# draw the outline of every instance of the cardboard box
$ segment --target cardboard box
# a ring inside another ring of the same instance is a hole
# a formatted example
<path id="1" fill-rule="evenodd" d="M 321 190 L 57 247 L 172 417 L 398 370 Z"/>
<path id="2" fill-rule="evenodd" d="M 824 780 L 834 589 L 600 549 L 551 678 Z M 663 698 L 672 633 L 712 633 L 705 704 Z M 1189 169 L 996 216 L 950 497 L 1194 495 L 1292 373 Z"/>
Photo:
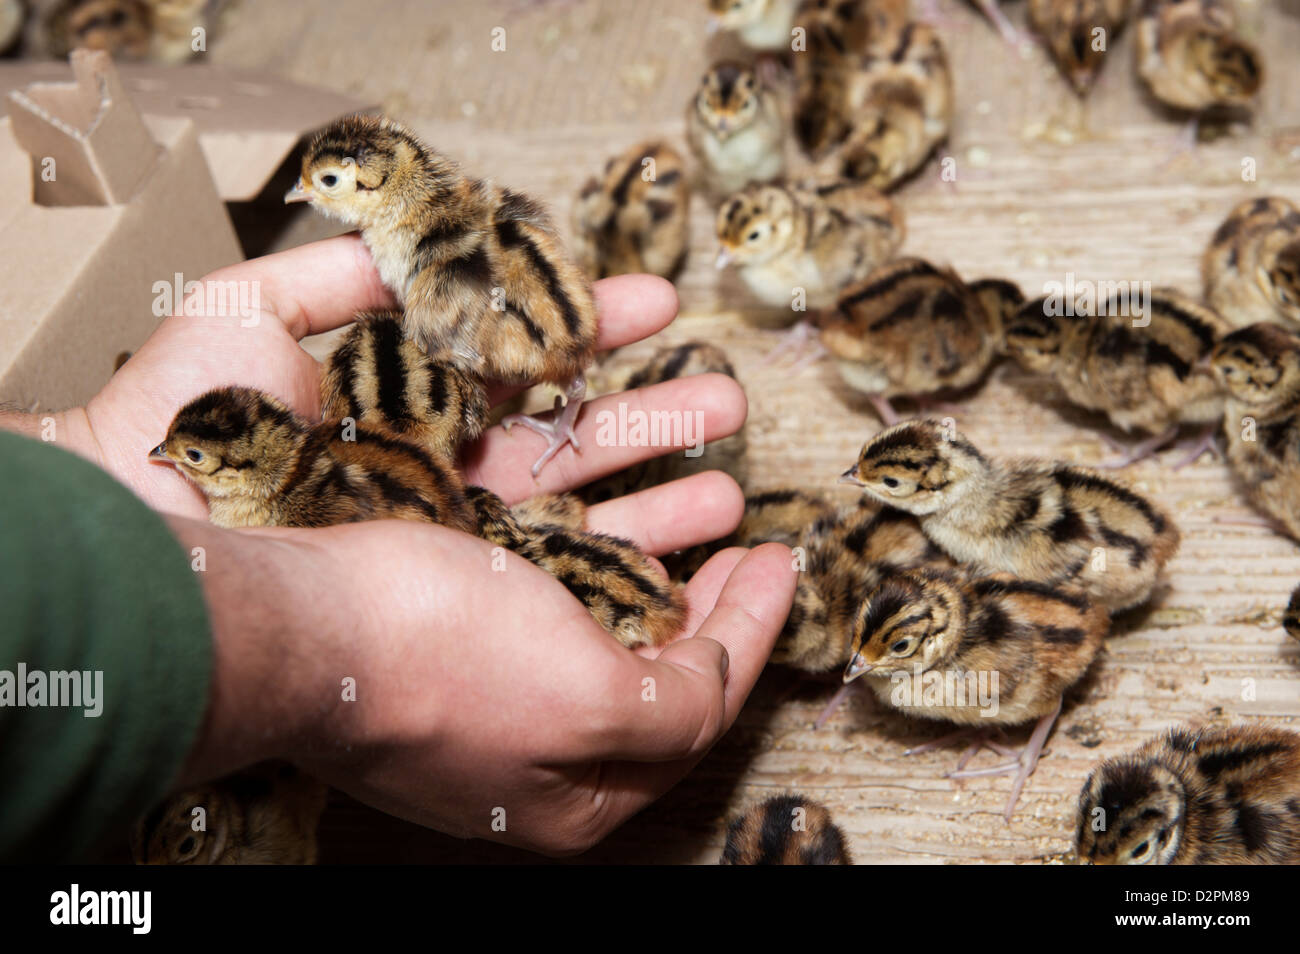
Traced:
<path id="1" fill-rule="evenodd" d="M 71 58 L 72 78 L 63 64 L 23 64 L 0 67 L 8 117 L 0 121 L 0 332 L 0 399 L 26 409 L 56 409 L 85 402 L 105 384 L 119 355 L 137 348 L 165 315 L 155 313 L 159 282 L 191 281 L 243 257 L 224 202 L 252 199 L 308 132 L 339 115 L 367 108 L 362 102 L 258 74 L 237 74 L 206 67 L 115 67 L 107 54 L 76 50 Z"/>

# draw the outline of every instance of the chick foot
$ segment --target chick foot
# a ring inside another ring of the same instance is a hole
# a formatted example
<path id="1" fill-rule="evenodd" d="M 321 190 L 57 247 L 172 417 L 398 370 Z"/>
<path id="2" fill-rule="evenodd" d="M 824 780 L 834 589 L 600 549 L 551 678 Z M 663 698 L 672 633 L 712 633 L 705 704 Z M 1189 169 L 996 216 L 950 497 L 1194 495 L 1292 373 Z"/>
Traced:
<path id="1" fill-rule="evenodd" d="M 548 447 L 532 466 L 531 473 L 535 479 L 545 464 L 567 444 L 571 444 L 576 452 L 580 452 L 581 448 L 574 426 L 586 392 L 586 381 L 582 374 L 573 379 L 566 392 L 567 401 L 561 408 L 559 396 L 555 401 L 555 417 L 550 421 L 523 414 L 513 414 L 503 418 L 502 425 L 509 432 L 514 425 L 520 424 L 547 438 L 549 442 Z"/>
<path id="2" fill-rule="evenodd" d="M 1155 456 L 1156 452 L 1170 443 L 1178 436 L 1178 426 L 1172 426 L 1165 431 L 1143 440 L 1130 447 L 1104 433 L 1100 435 L 1101 440 L 1112 450 L 1120 454 L 1119 458 L 1101 462 L 1096 465 L 1097 469 L 1110 470 L 1121 469 L 1148 458 Z"/>
<path id="3" fill-rule="evenodd" d="M 777 343 L 762 361 L 760 366 L 764 367 L 774 364 L 788 356 L 792 356 L 794 360 L 790 367 L 791 372 L 797 372 L 826 356 L 827 350 L 819 341 L 817 324 L 809 318 L 800 321 L 783 334 Z"/>
<path id="4" fill-rule="evenodd" d="M 1005 822 L 1010 823 L 1016 805 L 1028 779 L 1036 769 L 1044 744 L 1060 712 L 1062 700 L 1058 699 L 1054 709 L 1038 721 L 1028 743 L 1013 761 L 986 769 L 966 770 L 961 768 L 945 776 L 951 779 L 958 779 L 995 776 L 1015 772 L 1016 776 L 1004 812 Z"/>
<path id="5" fill-rule="evenodd" d="M 1186 455 L 1173 464 L 1172 469 L 1177 471 L 1195 462 L 1200 456 L 1208 451 L 1216 457 L 1222 456 L 1217 442 L 1218 424 L 1213 424 L 1206 427 L 1199 436 L 1176 446 L 1188 448 Z"/>
<path id="6" fill-rule="evenodd" d="M 1003 40 L 1019 52 L 1032 46 L 1030 40 L 1016 28 L 1001 10 L 997 0 L 974 0 L 978 7 L 997 29 Z"/>
<path id="7" fill-rule="evenodd" d="M 840 687 L 823 709 L 814 723 L 814 730 L 820 730 L 839 708 L 850 693 L 854 691 L 855 683 L 846 683 Z"/>

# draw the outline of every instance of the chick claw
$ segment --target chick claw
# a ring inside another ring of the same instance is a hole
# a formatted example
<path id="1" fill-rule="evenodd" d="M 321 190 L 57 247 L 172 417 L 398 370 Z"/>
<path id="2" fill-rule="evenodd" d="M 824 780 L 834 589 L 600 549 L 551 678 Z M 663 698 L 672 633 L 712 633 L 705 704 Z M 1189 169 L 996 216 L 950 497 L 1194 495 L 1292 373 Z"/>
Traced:
<path id="1" fill-rule="evenodd" d="M 536 479 L 545 464 L 567 444 L 571 444 L 577 453 L 582 450 L 574 426 L 585 396 L 586 388 L 585 378 L 580 375 L 568 386 L 567 401 L 562 407 L 560 396 L 555 397 L 554 420 L 549 421 L 522 414 L 510 414 L 502 420 L 502 425 L 508 433 L 514 425 L 520 424 L 549 439 L 548 447 L 532 466 L 531 475 Z"/>

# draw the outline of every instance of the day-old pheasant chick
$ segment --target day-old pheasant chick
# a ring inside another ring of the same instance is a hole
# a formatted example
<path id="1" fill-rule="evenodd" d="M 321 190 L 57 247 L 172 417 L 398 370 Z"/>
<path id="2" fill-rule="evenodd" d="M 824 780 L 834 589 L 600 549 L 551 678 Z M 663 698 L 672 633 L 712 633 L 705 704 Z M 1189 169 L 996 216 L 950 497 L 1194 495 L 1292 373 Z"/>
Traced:
<path id="1" fill-rule="evenodd" d="M 1236 327 L 1263 321 L 1282 321 L 1293 327 L 1300 327 L 1300 210 L 1288 200 L 1278 197 L 1264 197 L 1245 201 L 1236 206 L 1216 231 L 1201 263 L 1206 301 Z"/>
<path id="2" fill-rule="evenodd" d="M 1300 584 L 1292 592 L 1283 616 L 1283 628 L 1292 638 L 1300 640 Z"/>
<path id="3" fill-rule="evenodd" d="M 797 95 L 795 124 L 801 143 L 825 174 L 841 175 L 887 191 L 917 171 L 947 136 L 953 116 L 952 78 L 946 50 L 934 29 L 914 21 L 877 46 L 857 64 L 843 70 L 814 72 L 801 83 Z"/>
<path id="4" fill-rule="evenodd" d="M 324 363 L 321 382 L 322 420 L 340 422 L 349 418 L 365 427 L 383 429 L 453 462 L 461 445 L 479 437 L 490 412 L 482 383 L 448 362 L 435 360 L 403 335 L 401 312 L 361 313 Z"/>
<path id="5" fill-rule="evenodd" d="M 717 262 L 719 269 L 733 263 L 741 280 L 765 306 L 791 309 L 802 291 L 803 303 L 810 309 L 829 308 L 845 285 L 861 280 L 895 253 L 905 234 L 901 209 L 874 188 L 840 179 L 827 179 L 786 186 L 754 185 L 730 197 L 719 207 L 716 228 L 721 247 Z"/>
<path id="6" fill-rule="evenodd" d="M 477 524 L 460 476 L 450 461 L 381 429 L 332 421 L 310 425 L 273 397 L 249 388 L 227 387 L 211 390 L 183 406 L 170 424 L 165 439 L 149 454 L 152 459 L 171 463 L 206 496 L 212 523 L 224 527 L 274 526 L 317 527 L 365 520 L 394 518 L 426 521 L 473 533 Z"/>
<path id="7" fill-rule="evenodd" d="M 518 554 L 552 575 L 586 606 L 598 624 L 628 648 L 663 645 L 681 631 L 685 618 L 685 605 L 681 590 L 666 579 L 631 541 L 583 529 L 586 511 L 576 497 L 543 495 L 510 509 L 498 496 L 481 487 L 469 487 L 468 495 L 477 515 L 480 537 Z"/>
<path id="8" fill-rule="evenodd" d="M 312 139 L 304 153 L 300 181 L 285 197 L 286 202 L 308 201 L 321 213 L 359 229 L 383 281 L 403 305 L 405 334 L 436 359 L 449 361 L 476 377 L 517 385 L 547 382 L 566 388 L 567 403 L 553 422 L 515 415 L 505 418 L 506 427 L 521 423 L 549 438 L 549 446 L 533 467 L 533 475 L 568 442 L 578 449 L 573 427 L 586 390 L 584 372 L 593 357 L 598 321 L 590 286 L 578 265 L 566 254 L 543 207 L 525 195 L 465 176 L 450 160 L 426 146 L 409 131 L 388 118 L 355 116 L 332 123 Z"/>
<path id="9" fill-rule="evenodd" d="M 195 52 L 196 30 L 208 31 L 222 3 L 217 0 L 62 0 L 46 17 L 49 51 L 56 57 L 64 59 L 73 48 L 86 48 L 105 51 L 116 58 L 174 64 L 190 59 Z"/>
<path id="10" fill-rule="evenodd" d="M 1210 366 L 1227 395 L 1223 423 L 1227 459 L 1253 505 L 1277 521 L 1290 536 L 1300 541 L 1300 339 L 1280 325 L 1261 323 L 1237 330 L 1223 339 L 1213 351 Z"/>
<path id="11" fill-rule="evenodd" d="M 690 195 L 682 156 L 665 142 L 647 142 L 636 145 L 608 161 L 601 177 L 592 177 L 584 184 L 574 208 L 575 257 L 593 280 L 628 273 L 649 273 L 671 279 L 683 266 L 688 249 L 688 219 Z"/>
<path id="12" fill-rule="evenodd" d="M 749 49 L 759 51 L 785 51 L 791 48 L 793 23 L 800 0 L 706 0 L 710 16 L 709 32 L 720 30 L 735 34 Z"/>
<path id="13" fill-rule="evenodd" d="M 746 474 L 746 437 L 744 427 L 726 438 L 701 445 L 698 429 L 702 422 L 688 412 L 681 415 L 681 436 L 684 443 L 696 442 L 682 451 L 674 451 L 634 465 L 584 487 L 579 492 L 586 501 L 592 504 L 624 496 L 707 470 L 721 470 L 729 474 L 743 486 Z M 680 345 L 661 348 L 646 362 L 621 379 L 616 390 L 628 391 L 698 374 L 717 373 L 736 378 L 735 370 L 725 352 L 713 345 L 699 341 L 690 341 Z"/>
<path id="14" fill-rule="evenodd" d="M 763 83 L 755 69 L 728 61 L 716 64 L 704 74 L 699 88 L 686 109 L 686 133 L 688 143 L 699 165 L 698 177 L 707 192 L 720 197 L 738 191 L 753 183 L 765 183 L 780 177 L 785 171 L 785 144 L 787 137 L 787 123 L 777 94 Z"/>
<path id="15" fill-rule="evenodd" d="M 791 794 L 773 797 L 749 809 L 729 826 L 725 847 L 719 862 L 723 865 L 851 865 L 852 861 L 843 833 L 835 824 L 825 806 L 804 796 Z"/>
<path id="16" fill-rule="evenodd" d="M 1080 862 L 1105 865 L 1157 865 L 1300 864 L 1300 734 L 1260 724 L 1198 729 L 1179 726 L 1145 744 L 1135 752 L 1104 761 L 1088 776 L 1078 801 L 1076 850 Z"/>
<path id="17" fill-rule="evenodd" d="M 1051 378 L 1074 405 L 1106 414 L 1113 424 L 1127 432 L 1135 430 L 1151 435 L 1131 449 L 1120 463 L 1126 465 L 1150 455 L 1177 437 L 1181 424 L 1208 426 L 1211 434 L 1222 416 L 1223 402 L 1219 387 L 1202 361 L 1229 327 L 1213 310 L 1172 289 L 1154 289 L 1138 315 L 1116 296 L 1079 315 L 1053 314 L 1048 299 L 1040 298 L 1026 304 L 1006 328 L 1006 350 L 1025 370 Z"/>
<path id="18" fill-rule="evenodd" d="M 285 762 L 266 762 L 195 788 L 170 795 L 135 824 L 132 834 L 132 853 L 137 864 L 160 865 L 222 865 L 247 864 L 310 865 L 317 861 L 317 829 L 328 798 L 328 788 Z"/>
<path id="19" fill-rule="evenodd" d="M 887 426 L 899 420 L 889 399 L 965 388 L 979 381 L 1000 354 L 1003 323 L 1024 301 L 1019 288 L 1009 281 L 989 279 L 967 285 L 950 269 L 941 268 L 918 258 L 902 258 L 881 266 L 862 283 L 846 289 L 839 298 L 837 312 L 822 323 L 821 343 L 835 360 L 845 383 L 866 394 Z"/>
<path id="20" fill-rule="evenodd" d="M 1113 613 L 1145 602 L 1179 543 L 1179 532 L 1168 515 L 1136 493 L 1090 469 L 1031 459 L 999 461 L 988 458 L 953 428 L 928 420 L 903 422 L 880 433 L 864 444 L 857 462 L 841 476 L 878 502 L 916 515 L 925 534 L 954 559 L 986 574 L 1009 572 L 1025 580 L 1057 585 L 1072 583 Z"/>
<path id="21" fill-rule="evenodd" d="M 1249 107 L 1262 82 L 1263 65 L 1259 52 L 1235 34 L 1235 18 L 1224 0 L 1142 0 L 1136 31 L 1137 71 L 1156 98 L 1168 106 L 1198 114 L 1213 110 L 1238 110 Z"/>
<path id="22" fill-rule="evenodd" d="M 1028 8 L 1029 22 L 1043 40 L 1060 70 L 1078 95 L 1083 96 L 1090 91 L 1114 41 L 1119 35 L 1128 19 L 1131 0 L 1030 0 Z"/>
<path id="23" fill-rule="evenodd" d="M 990 769 L 963 772 L 966 763 L 984 744 L 1004 753 L 1007 749 L 989 742 L 988 731 L 977 732 L 952 778 L 1017 773 L 1004 814 L 1008 822 L 1026 780 L 1033 773 L 1045 741 L 1059 713 L 1064 692 L 1081 679 L 1102 648 L 1110 624 L 1107 611 L 1073 586 L 1056 587 L 1003 574 L 980 577 L 964 571 L 925 568 L 889 574 L 861 607 L 854 622 L 850 658 L 843 675 L 846 684 L 863 675 L 879 701 L 913 716 L 981 727 L 1016 726 L 1037 719 L 1028 747 L 1013 762 Z M 943 691 L 921 691 L 923 685 L 938 678 Z M 947 737 L 908 752 L 928 750 L 951 740 Z"/>

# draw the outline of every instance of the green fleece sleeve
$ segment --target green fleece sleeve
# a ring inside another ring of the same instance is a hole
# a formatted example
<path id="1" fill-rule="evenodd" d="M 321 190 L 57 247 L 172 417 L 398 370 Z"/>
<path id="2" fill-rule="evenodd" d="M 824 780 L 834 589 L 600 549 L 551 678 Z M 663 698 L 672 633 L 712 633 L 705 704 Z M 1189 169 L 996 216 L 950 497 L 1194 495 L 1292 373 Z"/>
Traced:
<path id="1" fill-rule="evenodd" d="M 178 773 L 205 715 L 211 671 L 211 636 L 198 574 L 162 519 L 115 480 L 91 464 L 52 445 L 0 431 L 0 862 L 90 860 L 97 847 L 124 834 L 132 819 L 163 795 Z"/>

